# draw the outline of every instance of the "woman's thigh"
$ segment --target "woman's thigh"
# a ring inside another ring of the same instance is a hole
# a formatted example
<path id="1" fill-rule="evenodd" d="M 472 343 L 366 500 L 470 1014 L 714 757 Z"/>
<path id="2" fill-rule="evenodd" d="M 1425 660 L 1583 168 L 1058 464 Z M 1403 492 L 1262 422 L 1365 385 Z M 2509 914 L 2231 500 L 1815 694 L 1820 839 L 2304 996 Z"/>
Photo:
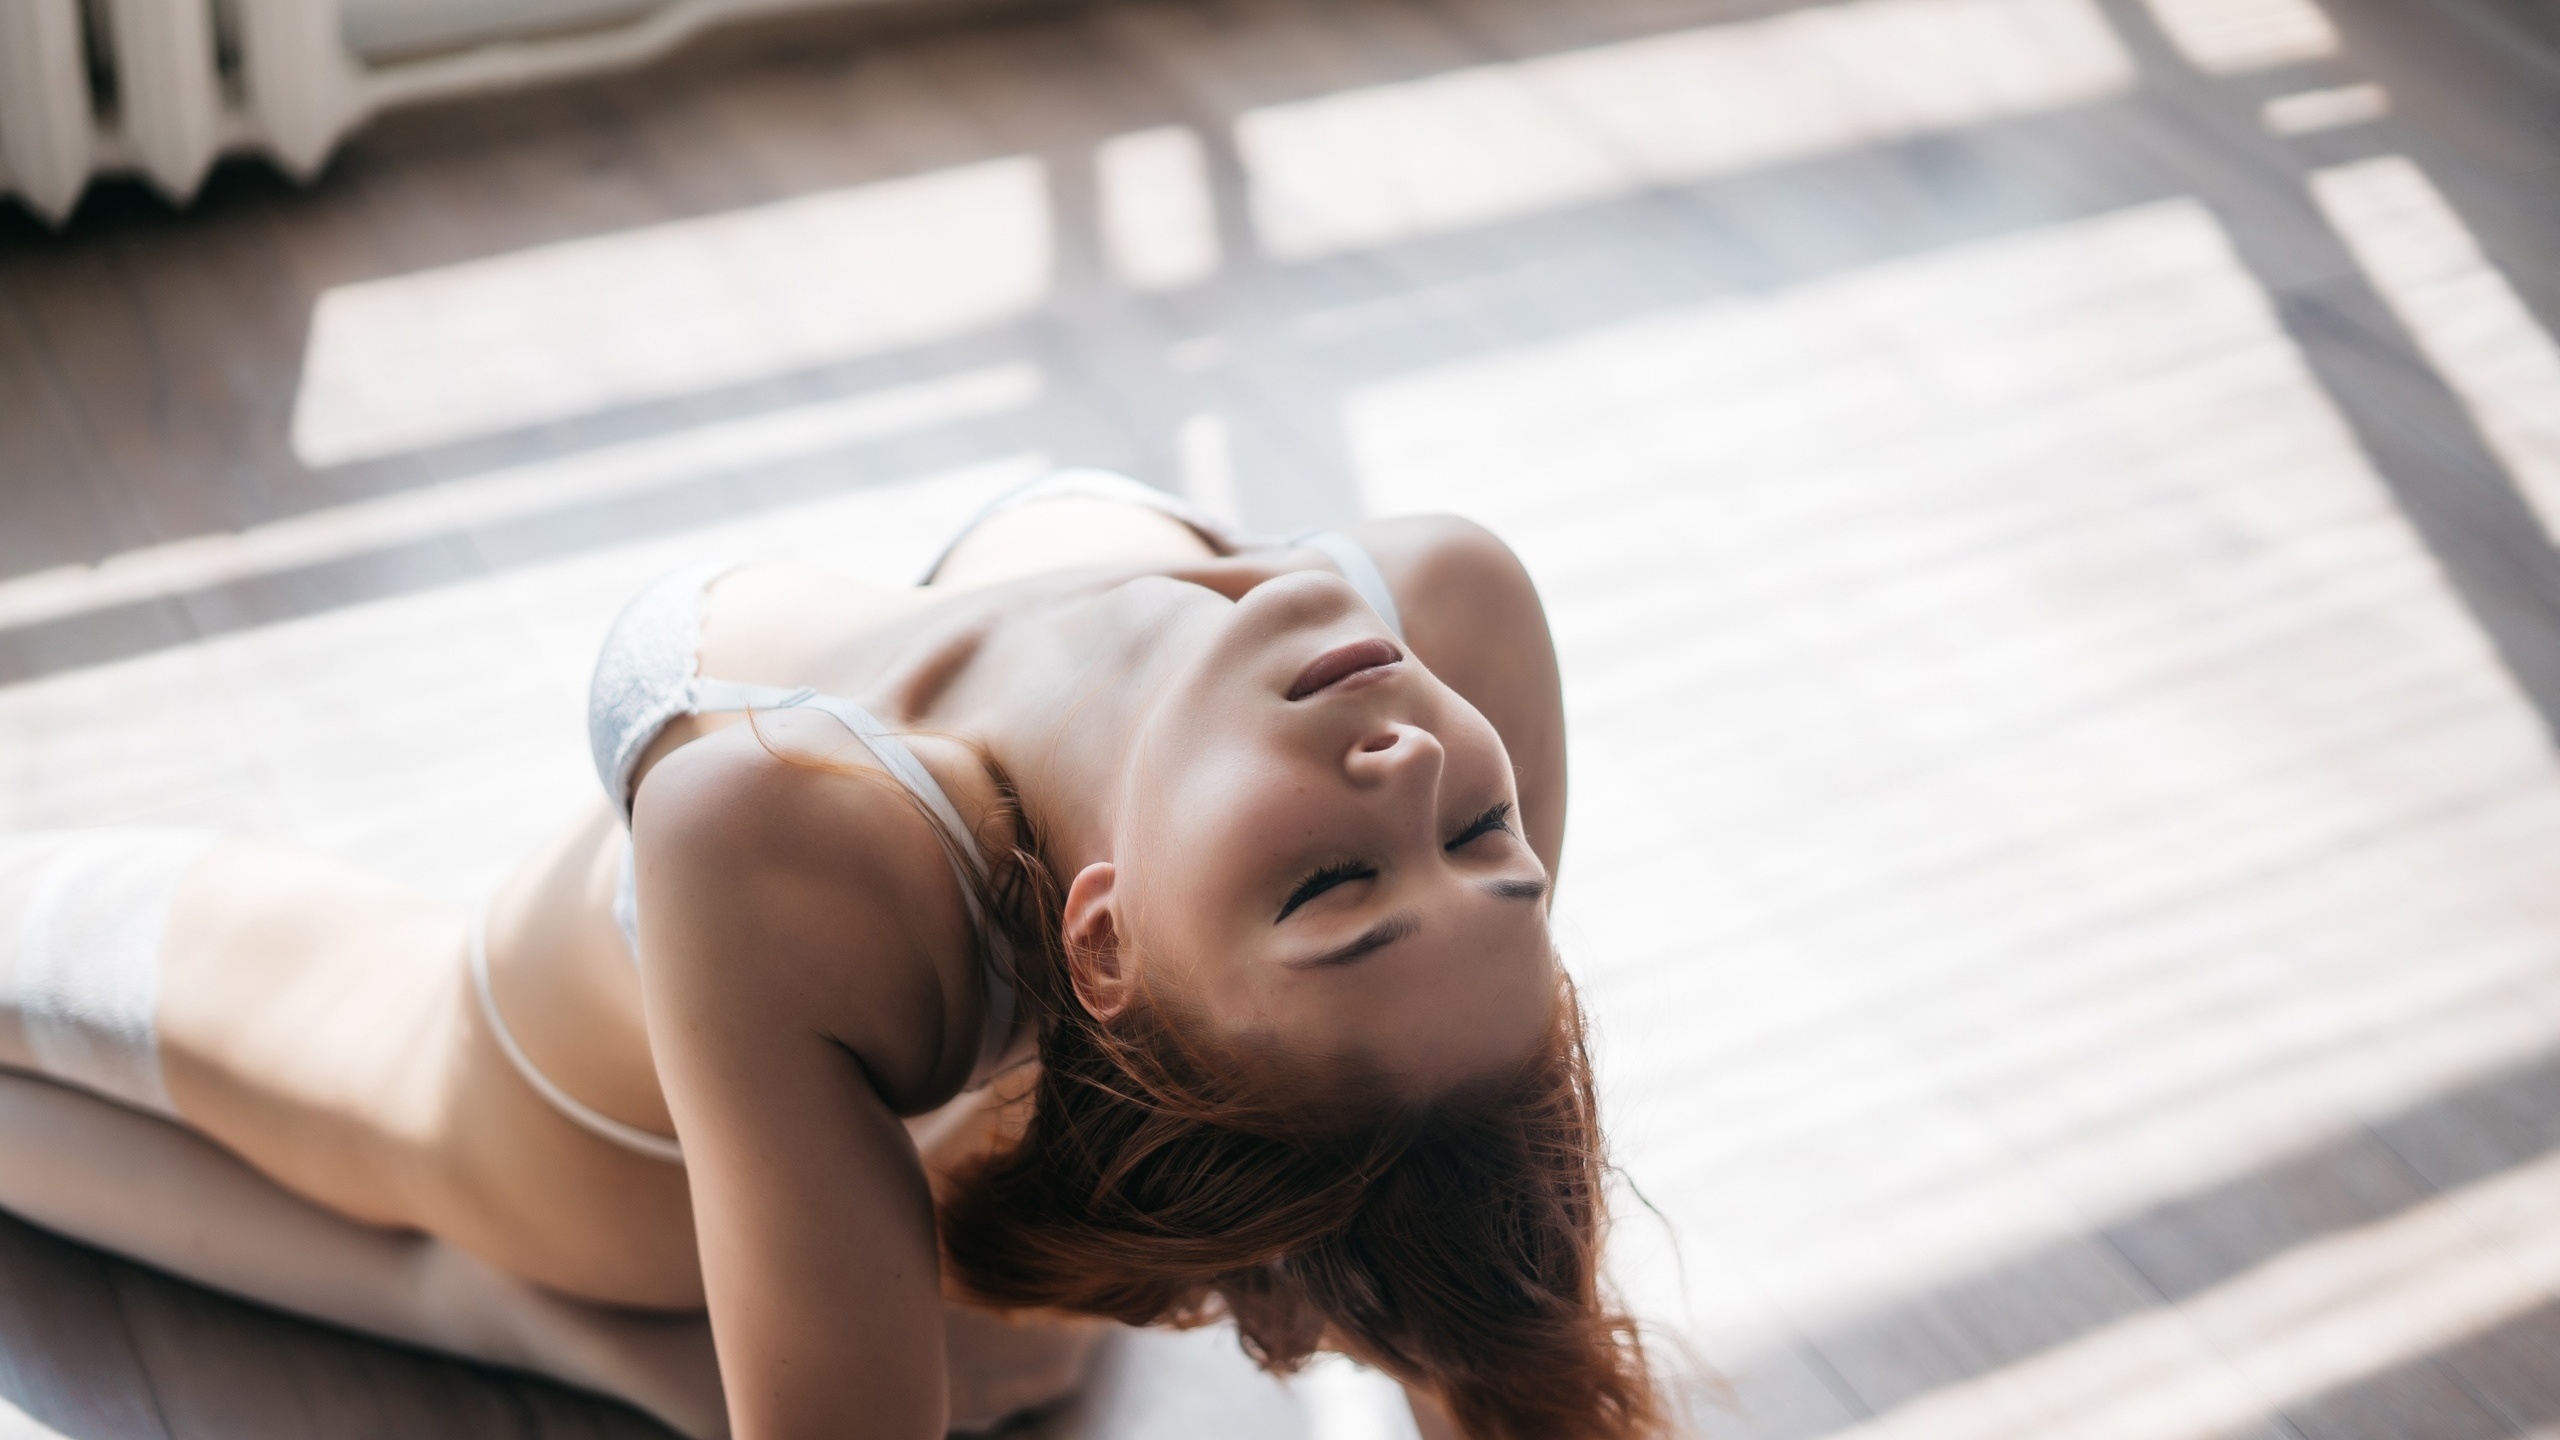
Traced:
<path id="1" fill-rule="evenodd" d="M 1171 564 L 1213 556 L 1217 552 L 1192 529 L 1162 512 L 1142 505 L 1082 496 L 1066 496 L 1019 505 L 984 519 L 951 550 L 932 582 L 934 586 L 960 588 L 991 584 L 1056 570 L 1095 566 Z"/>

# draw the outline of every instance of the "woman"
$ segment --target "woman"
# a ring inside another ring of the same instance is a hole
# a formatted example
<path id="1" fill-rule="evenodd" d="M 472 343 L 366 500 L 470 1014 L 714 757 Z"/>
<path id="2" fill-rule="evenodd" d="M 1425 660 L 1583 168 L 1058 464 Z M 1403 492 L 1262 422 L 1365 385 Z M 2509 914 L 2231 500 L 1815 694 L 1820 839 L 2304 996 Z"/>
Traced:
<path id="1" fill-rule="evenodd" d="M 890 590 L 790 567 L 703 567 L 653 585 L 618 620 L 598 667 L 590 718 L 605 801 L 468 917 L 347 867 L 262 842 L 155 831 L 17 838 L 0 862 L 1 1063 L 125 1102 L 15 1079 L 0 1104 L 0 1205 L 270 1304 L 622 1394 L 694 1434 L 933 1436 L 1071 1388 L 1093 1316 L 1144 1325 L 1233 1317 L 1258 1361 L 1285 1372 L 1322 1346 L 1346 1351 L 1404 1380 L 1427 1431 L 1491 1439 L 1655 1434 L 1662 1416 L 1634 1331 L 1598 1287 L 1601 1159 L 1577 1012 L 1544 924 L 1565 819 L 1562 720 L 1552 647 L 1532 585 L 1501 543 L 1460 521 L 1404 519 L 1251 551 L 1162 495 L 1119 478 L 1072 471 L 1014 497 L 965 533 L 923 588 Z"/>

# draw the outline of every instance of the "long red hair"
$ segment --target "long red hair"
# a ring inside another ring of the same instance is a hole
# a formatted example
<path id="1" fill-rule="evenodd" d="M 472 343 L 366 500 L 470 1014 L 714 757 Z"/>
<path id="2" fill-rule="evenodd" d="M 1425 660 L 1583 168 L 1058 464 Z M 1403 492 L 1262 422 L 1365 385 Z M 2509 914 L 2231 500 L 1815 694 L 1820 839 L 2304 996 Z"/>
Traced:
<path id="1" fill-rule="evenodd" d="M 1281 1057 L 1222 1054 L 1161 1007 L 1142 1001 L 1105 1023 L 1075 995 L 1058 926 L 1063 900 L 1007 776 L 993 764 L 1014 834 L 982 847 L 993 863 L 982 896 L 1015 943 L 1018 988 L 1037 1031 L 1040 1068 L 1017 1138 L 961 1172 L 939 1200 L 940 1237 L 949 1273 L 970 1296 L 995 1307 L 1075 1312 L 1137 1325 L 1196 1325 L 1231 1317 L 1252 1357 L 1275 1374 L 1295 1370 L 1322 1344 L 1344 1349 L 1434 1396 L 1473 1440 L 1637 1440 L 1666 1433 L 1669 1421 L 1634 1320 L 1610 1301 L 1601 1280 L 1606 1160 L 1582 1015 L 1572 983 L 1559 968 L 1552 1019 L 1541 1046 L 1509 1071 L 1421 1102 L 1392 1102 L 1392 1088 L 1340 1070 L 1316 1074 Z"/>

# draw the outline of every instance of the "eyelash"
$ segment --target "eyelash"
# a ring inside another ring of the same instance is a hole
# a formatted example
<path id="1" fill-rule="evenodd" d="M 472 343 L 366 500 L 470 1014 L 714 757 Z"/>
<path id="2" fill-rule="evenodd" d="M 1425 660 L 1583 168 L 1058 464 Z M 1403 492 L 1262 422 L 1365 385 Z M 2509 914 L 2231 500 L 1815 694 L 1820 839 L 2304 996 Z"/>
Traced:
<path id="1" fill-rule="evenodd" d="M 1488 833 L 1509 831 L 1508 819 L 1512 808 L 1510 802 L 1501 802 L 1491 807 L 1443 848 L 1454 850 Z"/>
<path id="2" fill-rule="evenodd" d="M 1292 891 L 1276 920 L 1283 920 L 1298 908 L 1340 884 L 1376 877 L 1376 868 L 1363 862 L 1343 861 L 1322 866 L 1305 876 Z M 1489 808 L 1444 846 L 1444 850 L 1454 851 L 1489 833 L 1510 831 L 1508 820 L 1512 808 L 1509 802 L 1501 802 Z"/>

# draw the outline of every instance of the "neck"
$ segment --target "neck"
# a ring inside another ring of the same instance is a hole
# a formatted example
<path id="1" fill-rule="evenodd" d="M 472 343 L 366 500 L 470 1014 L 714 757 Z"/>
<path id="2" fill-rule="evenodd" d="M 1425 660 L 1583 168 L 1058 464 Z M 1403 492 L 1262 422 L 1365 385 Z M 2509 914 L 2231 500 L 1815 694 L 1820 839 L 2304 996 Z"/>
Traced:
<path id="1" fill-rule="evenodd" d="M 1164 683 L 1195 653 L 1229 602 L 1206 590 L 1160 578 L 1063 599 L 998 626 L 950 694 L 954 719 L 987 747 L 1016 783 L 1027 816 L 1043 837 L 1045 858 L 1062 885 L 1087 864 L 1109 858 L 1129 762 L 1141 726 Z"/>

